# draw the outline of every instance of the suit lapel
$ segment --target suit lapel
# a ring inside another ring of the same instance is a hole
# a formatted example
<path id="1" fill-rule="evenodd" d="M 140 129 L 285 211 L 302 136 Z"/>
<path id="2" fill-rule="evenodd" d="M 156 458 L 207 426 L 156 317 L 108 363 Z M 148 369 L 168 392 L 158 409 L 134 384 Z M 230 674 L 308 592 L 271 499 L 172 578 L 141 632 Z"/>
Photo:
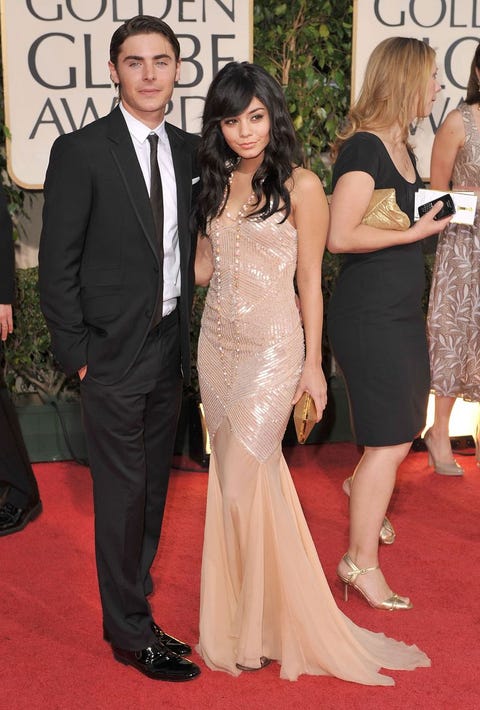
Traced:
<path id="1" fill-rule="evenodd" d="M 185 149 L 185 143 L 181 135 L 177 132 L 167 122 L 166 127 L 171 149 L 177 188 L 177 210 L 178 234 L 180 249 L 182 273 L 188 264 L 190 256 L 191 246 L 189 223 L 190 209 L 191 185 L 191 159 L 190 152 Z"/>
<path id="2" fill-rule="evenodd" d="M 111 153 L 120 175 L 125 185 L 135 213 L 156 258 L 157 252 L 154 223 L 148 193 L 143 176 L 128 129 L 118 106 L 108 117 L 109 121 L 108 137 L 111 143 Z M 183 137 L 171 126 L 167 122 L 166 127 L 171 149 L 177 188 L 177 209 L 178 231 L 182 273 L 186 274 L 191 252 L 190 230 L 189 225 L 191 190 L 191 159 L 190 152 L 186 150 Z"/>
<path id="3" fill-rule="evenodd" d="M 118 106 L 109 116 L 110 122 L 108 137 L 111 143 L 111 153 L 120 175 L 125 185 L 134 211 L 156 258 L 157 252 L 154 223 L 147 188 L 127 126 Z"/>

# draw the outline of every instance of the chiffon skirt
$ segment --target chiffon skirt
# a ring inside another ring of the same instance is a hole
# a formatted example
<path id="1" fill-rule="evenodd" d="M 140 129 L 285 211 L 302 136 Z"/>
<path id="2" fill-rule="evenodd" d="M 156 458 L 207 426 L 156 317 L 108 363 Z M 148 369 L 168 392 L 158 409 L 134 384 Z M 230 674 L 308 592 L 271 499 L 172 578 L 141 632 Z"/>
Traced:
<path id="1" fill-rule="evenodd" d="M 197 649 L 209 667 L 236 675 L 241 672 L 235 664 L 257 668 L 261 657 L 275 659 L 281 666 L 280 677 L 294 681 L 300 674 L 327 675 L 368 685 L 394 685 L 393 678 L 379 673 L 380 668 L 409 670 L 430 664 L 428 657 L 419 649 L 356 626 L 337 608 L 324 574 L 287 466 L 279 446 L 267 460 L 259 461 L 236 439 L 226 417 L 215 434 L 209 476 L 201 586 L 200 639 Z"/>

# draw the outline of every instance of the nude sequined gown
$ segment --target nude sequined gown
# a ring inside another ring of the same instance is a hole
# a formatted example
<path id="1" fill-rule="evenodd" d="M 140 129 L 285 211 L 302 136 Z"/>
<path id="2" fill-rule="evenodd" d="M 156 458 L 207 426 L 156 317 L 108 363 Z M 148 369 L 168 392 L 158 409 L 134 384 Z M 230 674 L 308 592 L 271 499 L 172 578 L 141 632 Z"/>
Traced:
<path id="1" fill-rule="evenodd" d="M 236 664 L 258 668 L 261 656 L 277 660 L 281 665 L 280 677 L 294 680 L 301 674 L 328 675 L 370 685 L 393 685 L 393 678 L 377 673 L 380 668 L 405 669 L 431 665 L 428 659 L 419 649 L 357 627 L 337 608 L 324 574 L 281 449 L 281 443 L 291 411 L 291 403 L 302 368 L 304 356 L 303 332 L 295 303 L 293 282 L 297 249 L 296 231 L 288 221 L 279 224 L 279 217 L 231 220 L 225 213 L 213 222 L 210 237 L 215 259 L 215 269 L 206 300 L 199 343 L 199 369 L 201 392 L 213 449 L 210 462 L 201 587 L 199 651 L 209 668 L 239 675 Z"/>

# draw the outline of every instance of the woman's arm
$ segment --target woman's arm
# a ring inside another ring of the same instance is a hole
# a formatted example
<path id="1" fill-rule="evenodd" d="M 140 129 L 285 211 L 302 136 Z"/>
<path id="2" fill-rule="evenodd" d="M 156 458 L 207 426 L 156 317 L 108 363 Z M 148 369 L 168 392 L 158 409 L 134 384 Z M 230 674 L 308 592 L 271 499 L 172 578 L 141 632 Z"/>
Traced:
<path id="1" fill-rule="evenodd" d="M 293 405 L 299 400 L 304 391 L 310 393 L 314 400 L 317 413 L 317 422 L 321 419 L 327 400 L 327 388 L 322 366 L 323 299 L 322 290 L 322 260 L 325 247 L 329 216 L 328 205 L 321 182 L 315 174 L 299 167 L 294 173 L 294 186 L 292 192 L 292 217 L 297 231 L 298 247 L 296 279 L 299 295 L 305 338 L 306 357 L 302 374 L 293 399 Z"/>
<path id="2" fill-rule="evenodd" d="M 451 216 L 435 222 L 434 217 L 441 208 L 441 204 L 436 205 L 412 226 L 406 230 L 379 229 L 361 223 L 367 209 L 375 186 L 373 178 L 367 173 L 359 171 L 352 171 L 344 174 L 340 177 L 335 187 L 330 204 L 330 225 L 327 242 L 327 247 L 331 253 L 365 253 L 400 244 L 415 242 L 443 230 L 450 221 Z"/>
<path id="3" fill-rule="evenodd" d="M 431 189 L 442 190 L 449 191 L 455 161 L 458 150 L 464 145 L 465 137 L 465 133 L 463 121 L 460 111 L 456 109 L 450 112 L 437 131 L 434 141 L 432 151 L 430 171 L 430 185 Z"/>
<path id="4" fill-rule="evenodd" d="M 195 259 L 195 284 L 201 286 L 207 286 L 209 283 L 212 276 L 214 267 L 213 258 L 213 254 L 210 240 L 206 237 L 203 237 L 199 235 L 197 239 L 197 245 Z"/>

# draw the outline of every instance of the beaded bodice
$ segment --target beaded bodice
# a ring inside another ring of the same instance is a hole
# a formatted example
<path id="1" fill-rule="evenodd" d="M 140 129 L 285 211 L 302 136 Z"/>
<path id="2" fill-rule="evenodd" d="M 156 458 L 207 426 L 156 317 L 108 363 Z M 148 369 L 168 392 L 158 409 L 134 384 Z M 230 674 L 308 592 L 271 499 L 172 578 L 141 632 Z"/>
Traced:
<path id="1" fill-rule="evenodd" d="M 278 444 L 278 431 L 272 432 L 271 440 L 264 430 L 257 442 L 251 428 L 262 429 L 263 417 L 279 416 L 275 428 L 286 426 L 291 399 L 303 363 L 303 334 L 295 301 L 293 281 L 296 267 L 297 247 L 296 229 L 286 220 L 281 224 L 281 216 L 274 215 L 265 220 L 258 218 L 244 218 L 241 212 L 234 220 L 224 212 L 212 222 L 209 237 L 212 244 L 215 266 L 203 313 L 199 361 L 203 399 L 209 398 L 207 425 L 212 436 L 224 415 L 228 415 L 232 425 L 237 427 L 240 438 L 255 449 L 254 454 L 262 458 L 270 454 L 273 443 Z M 242 416 L 239 400 L 245 404 L 246 409 Z"/>

